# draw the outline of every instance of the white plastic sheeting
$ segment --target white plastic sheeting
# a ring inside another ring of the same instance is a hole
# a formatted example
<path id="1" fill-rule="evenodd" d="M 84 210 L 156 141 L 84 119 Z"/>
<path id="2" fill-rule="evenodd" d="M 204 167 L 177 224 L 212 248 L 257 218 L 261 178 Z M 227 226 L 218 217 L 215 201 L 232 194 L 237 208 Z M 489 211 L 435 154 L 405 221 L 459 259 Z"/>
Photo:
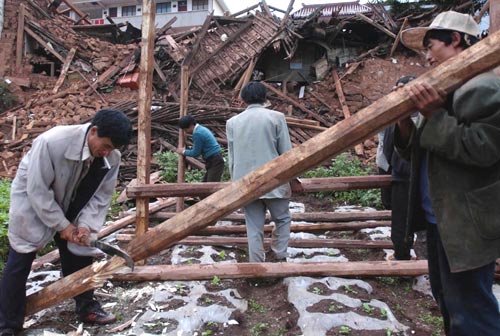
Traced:
<path id="1" fill-rule="evenodd" d="M 5 2 L 4 0 L 0 0 L 0 39 L 1 41 L 1 36 L 3 28 L 4 20 L 4 6 Z"/>

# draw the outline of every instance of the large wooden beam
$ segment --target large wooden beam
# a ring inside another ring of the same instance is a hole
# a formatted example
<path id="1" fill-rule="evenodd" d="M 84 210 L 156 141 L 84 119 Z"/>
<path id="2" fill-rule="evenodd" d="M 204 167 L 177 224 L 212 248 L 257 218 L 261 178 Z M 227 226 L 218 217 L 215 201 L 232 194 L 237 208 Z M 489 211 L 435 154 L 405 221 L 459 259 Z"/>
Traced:
<path id="1" fill-rule="evenodd" d="M 301 213 L 292 213 L 292 221 L 319 222 L 339 222 L 356 221 L 379 220 L 391 220 L 391 211 L 371 211 L 369 212 L 323 212 Z M 230 214 L 217 218 L 218 219 L 226 220 L 236 222 L 244 222 L 245 218 L 243 214 Z M 161 212 L 161 211 L 151 215 L 151 219 L 160 219 L 165 220 L 176 216 L 176 213 L 170 212 Z M 270 216 L 266 215 L 266 222 L 270 222 Z"/>
<path id="2" fill-rule="evenodd" d="M 65 60 L 59 77 L 52 91 L 52 94 L 56 94 L 61 86 L 63 84 L 70 66 L 74 56 L 76 52 L 76 48 L 71 48 Z"/>
<path id="3" fill-rule="evenodd" d="M 137 141 L 138 145 L 137 152 L 137 181 L 139 185 L 146 185 L 150 183 L 151 138 L 151 113 L 152 87 L 154 64 L 155 8 L 155 2 L 152 0 L 143 0 L 142 9 L 142 29 L 140 70 L 138 113 L 138 137 Z M 137 217 L 136 222 L 136 235 L 139 236 L 144 234 L 148 230 L 149 216 L 149 198 L 144 197 L 136 200 Z"/>
<path id="4" fill-rule="evenodd" d="M 150 230 L 145 234 L 135 239 L 128 245 L 127 250 L 134 260 L 140 260 L 157 253 L 173 243 L 190 235 L 239 208 L 280 185 L 289 181 L 304 172 L 341 153 L 363 140 L 372 136 L 385 127 L 412 113 L 416 109 L 405 90 L 397 90 L 380 99 L 357 113 L 347 120 L 342 121 L 320 134 L 271 161 L 225 188 L 210 196 Z M 445 92 L 451 92 L 464 82 L 477 75 L 493 68 L 500 64 L 500 31 L 483 40 L 424 74 L 410 83 L 428 83 Z M 116 271 L 126 269 L 125 261 L 117 256 L 103 263 L 94 264 L 53 283 L 42 290 L 29 296 L 27 302 L 26 314 L 31 314 L 73 297 L 90 289 L 102 286 L 105 280 L 112 277 Z M 384 266 L 389 269 L 390 263 Z"/>
<path id="5" fill-rule="evenodd" d="M 25 14 L 25 9 L 26 11 L 25 5 L 21 3 L 19 6 L 18 21 L 17 33 L 16 38 L 16 68 L 18 72 L 21 72 L 22 59 L 24 47 L 24 36 Z"/>
<path id="6" fill-rule="evenodd" d="M 230 185 L 230 182 L 206 182 L 204 183 L 176 183 L 143 185 L 129 185 L 127 188 L 127 197 L 131 198 L 144 197 L 148 197 L 203 196 L 211 194 Z M 369 175 L 367 176 L 335 177 L 329 178 L 319 178 L 301 179 L 302 185 L 305 193 L 336 191 L 342 191 L 362 189 L 370 189 L 390 186 L 391 182 L 391 175 Z"/>
<path id="7" fill-rule="evenodd" d="M 300 276 L 318 277 L 323 276 L 354 277 L 375 277 L 418 276 L 428 273 L 427 260 L 419 260 L 415 261 L 382 261 L 331 263 L 322 262 L 292 263 L 251 263 L 217 264 L 177 265 L 165 265 L 136 267 L 133 272 L 115 274 L 112 279 L 124 281 L 177 281 L 210 280 L 216 276 L 222 279 L 249 278 L 258 278 Z"/>

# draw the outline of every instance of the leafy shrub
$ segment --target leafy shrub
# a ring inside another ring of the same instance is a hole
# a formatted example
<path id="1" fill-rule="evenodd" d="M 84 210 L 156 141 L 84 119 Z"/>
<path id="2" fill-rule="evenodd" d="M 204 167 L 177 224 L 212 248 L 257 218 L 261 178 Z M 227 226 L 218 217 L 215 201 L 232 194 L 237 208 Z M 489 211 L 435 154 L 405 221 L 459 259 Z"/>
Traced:
<path id="1" fill-rule="evenodd" d="M 173 183 L 177 182 L 178 154 L 170 151 L 166 151 L 164 152 L 158 152 L 154 154 L 154 158 L 155 157 L 161 170 L 160 174 L 162 181 L 169 183 Z M 189 183 L 202 182 L 205 172 L 204 170 L 197 169 L 193 169 L 185 172 L 185 181 Z M 228 167 L 226 163 L 222 179 L 222 181 L 229 181 L 230 177 Z M 227 153 L 223 150 L 223 155 L 227 164 Z"/>
<path id="2" fill-rule="evenodd" d="M 305 173 L 303 176 L 307 178 L 335 177 L 358 176 L 368 175 L 373 173 L 371 169 L 363 167 L 363 163 L 356 157 L 351 156 L 349 153 L 343 153 L 333 159 L 331 165 L 327 167 L 323 166 L 318 167 Z M 331 197 L 334 204 L 344 204 L 370 206 L 380 208 L 382 207 L 381 198 L 379 189 L 370 189 L 368 190 L 358 190 L 335 192 L 324 192 L 316 193 L 315 196 L 319 198 Z"/>
<path id="3" fill-rule="evenodd" d="M 8 250 L 8 240 L 7 236 L 8 230 L 8 216 L 10 200 L 10 181 L 6 179 L 0 179 L 0 269 L 3 269 L 7 256 Z"/>
<path id="4" fill-rule="evenodd" d="M 5 81 L 0 79 L 0 113 L 5 111 L 9 109 L 15 105 L 18 101 L 17 97 L 10 92 L 9 86 Z"/>

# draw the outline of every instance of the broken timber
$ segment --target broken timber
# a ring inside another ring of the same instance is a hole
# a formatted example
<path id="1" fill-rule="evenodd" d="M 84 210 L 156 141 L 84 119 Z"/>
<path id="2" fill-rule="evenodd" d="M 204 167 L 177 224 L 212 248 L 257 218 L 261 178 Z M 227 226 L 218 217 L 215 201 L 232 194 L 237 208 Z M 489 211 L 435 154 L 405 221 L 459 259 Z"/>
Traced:
<path id="1" fill-rule="evenodd" d="M 307 276 L 311 277 L 330 276 L 346 277 L 417 276 L 428 273 L 427 260 L 419 260 L 415 261 L 381 261 L 359 262 L 325 263 L 312 262 L 302 263 L 252 263 L 185 265 L 168 265 L 135 267 L 133 272 L 113 274 L 113 279 L 124 281 L 172 281 L 211 280 L 216 276 L 222 279 L 249 278 L 285 277 L 292 276 Z"/>
<path id="2" fill-rule="evenodd" d="M 342 121 L 311 139 L 278 157 L 223 189 L 192 206 L 130 242 L 126 250 L 134 260 L 140 260 L 157 253 L 173 243 L 207 226 L 211 223 L 241 207 L 263 194 L 292 179 L 324 161 L 337 155 L 400 119 L 411 114 L 416 109 L 405 90 L 397 90 L 380 99 L 358 112 L 350 118 Z M 500 64 L 500 32 L 496 32 L 414 80 L 411 85 L 418 83 L 427 83 L 439 90 L 449 93 L 474 76 L 494 68 Z M 119 270 L 125 270 L 125 261 L 117 256 L 102 263 L 96 263 L 53 283 L 42 290 L 29 296 L 27 301 L 26 314 L 31 314 L 71 298 L 88 290 L 102 286 L 105 280 L 111 278 Z M 387 272 L 394 263 L 384 263 Z M 251 265 L 252 269 L 261 267 L 259 271 L 266 272 L 262 266 Z M 242 270 L 245 264 L 237 264 L 238 269 Z M 344 262 L 337 267 L 344 268 Z"/>
<path id="3" fill-rule="evenodd" d="M 127 188 L 127 197 L 131 198 L 146 197 L 205 196 L 213 193 L 231 184 L 230 182 L 206 182 L 202 183 L 174 183 L 141 185 L 129 185 Z M 327 178 L 315 178 L 301 179 L 302 185 L 305 193 L 332 191 L 344 191 L 356 189 L 370 189 L 390 186 L 391 182 L 391 175 L 369 175 L 367 176 L 337 177 Z"/>

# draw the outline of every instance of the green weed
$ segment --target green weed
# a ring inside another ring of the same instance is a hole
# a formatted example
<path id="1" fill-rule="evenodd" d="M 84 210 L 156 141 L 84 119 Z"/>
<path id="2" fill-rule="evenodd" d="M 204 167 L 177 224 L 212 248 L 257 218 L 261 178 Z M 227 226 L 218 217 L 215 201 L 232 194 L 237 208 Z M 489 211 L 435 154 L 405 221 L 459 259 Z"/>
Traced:
<path id="1" fill-rule="evenodd" d="M 261 304 L 252 299 L 251 298 L 248 302 L 249 306 L 251 311 L 258 313 L 264 313 L 266 312 L 266 308 Z"/>

